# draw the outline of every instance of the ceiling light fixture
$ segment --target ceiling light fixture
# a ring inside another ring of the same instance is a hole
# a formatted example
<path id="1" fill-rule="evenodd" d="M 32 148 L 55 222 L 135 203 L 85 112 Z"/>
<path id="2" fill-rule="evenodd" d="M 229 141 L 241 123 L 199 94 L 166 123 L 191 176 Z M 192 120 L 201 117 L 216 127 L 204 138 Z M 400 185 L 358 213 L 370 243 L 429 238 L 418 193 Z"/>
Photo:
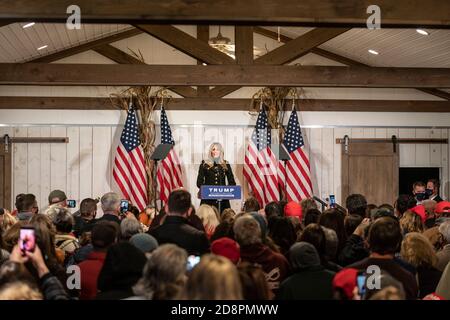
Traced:
<path id="1" fill-rule="evenodd" d="M 38 48 L 36 49 L 38 50 L 42 50 L 48 47 L 48 45 L 44 45 Z"/>
<path id="2" fill-rule="evenodd" d="M 34 23 L 36 22 L 31 22 L 29 23 L 28 23 L 22 26 L 23 29 L 29 28 L 30 27 L 36 24 Z"/>
<path id="3" fill-rule="evenodd" d="M 222 35 L 221 32 L 221 26 L 217 27 L 219 28 L 217 36 L 215 37 L 210 38 L 208 42 L 210 46 L 226 54 L 234 59 L 235 59 L 235 45 L 231 43 L 231 39 Z M 254 47 L 254 57 L 258 57 L 265 53 L 264 52 L 256 47 Z"/>
<path id="4" fill-rule="evenodd" d="M 416 32 L 422 35 L 428 36 L 429 34 L 430 33 L 422 29 L 416 29 Z"/>
<path id="5" fill-rule="evenodd" d="M 380 53 L 372 49 L 369 49 L 368 52 L 374 55 L 378 55 Z"/>

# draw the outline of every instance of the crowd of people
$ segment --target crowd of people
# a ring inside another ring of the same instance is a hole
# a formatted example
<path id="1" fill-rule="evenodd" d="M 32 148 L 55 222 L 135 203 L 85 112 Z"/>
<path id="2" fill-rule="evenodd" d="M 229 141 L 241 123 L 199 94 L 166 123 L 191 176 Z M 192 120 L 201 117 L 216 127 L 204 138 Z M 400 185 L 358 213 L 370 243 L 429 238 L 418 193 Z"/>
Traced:
<path id="1" fill-rule="evenodd" d="M 352 194 L 345 199 L 345 206 L 330 206 L 320 210 L 313 199 L 304 199 L 299 203 L 291 201 L 271 202 L 263 208 L 253 196 L 246 200 L 240 213 L 228 208 L 219 213 L 215 207 L 203 203 L 197 209 L 192 205 L 190 193 L 183 189 L 172 190 L 166 205 L 158 212 L 150 206 L 141 212 L 131 205 L 126 213 L 120 210 L 121 197 L 115 193 L 107 193 L 100 199 L 83 199 L 77 212 L 71 212 L 67 205 L 67 196 L 62 190 L 51 191 L 46 209 L 41 210 L 33 194 L 17 194 L 14 211 L 0 210 L 0 299 L 17 300 L 66 300 L 70 299 L 93 300 L 193 299 L 260 300 L 383 300 L 450 299 L 450 203 L 438 197 L 439 182 L 434 180 L 427 183 L 415 182 L 412 195 L 400 195 L 394 204 L 369 204 L 362 194 Z M 24 229 L 35 231 L 35 248 L 25 248 L 21 234 Z M 97 218 L 99 205 L 104 214 Z"/>

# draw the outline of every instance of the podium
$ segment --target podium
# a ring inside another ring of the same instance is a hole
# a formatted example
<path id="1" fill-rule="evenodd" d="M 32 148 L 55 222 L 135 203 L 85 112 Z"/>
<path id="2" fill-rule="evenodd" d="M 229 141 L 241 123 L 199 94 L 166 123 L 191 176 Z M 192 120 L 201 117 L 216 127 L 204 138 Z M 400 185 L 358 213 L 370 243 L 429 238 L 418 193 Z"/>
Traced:
<path id="1" fill-rule="evenodd" d="M 158 211 L 157 206 L 157 167 L 158 161 L 163 160 L 165 159 L 173 147 L 173 145 L 171 144 L 159 144 L 155 149 L 153 153 L 150 158 L 150 159 L 154 161 L 154 175 L 153 179 L 154 185 L 154 205 L 156 212 Z"/>
<path id="2" fill-rule="evenodd" d="M 235 185 L 230 186 L 224 185 L 203 185 L 200 189 L 200 198 L 203 200 L 216 200 L 218 203 L 218 210 L 221 215 L 221 201 L 226 200 L 238 200 L 242 198 L 242 191 L 241 186 Z"/>

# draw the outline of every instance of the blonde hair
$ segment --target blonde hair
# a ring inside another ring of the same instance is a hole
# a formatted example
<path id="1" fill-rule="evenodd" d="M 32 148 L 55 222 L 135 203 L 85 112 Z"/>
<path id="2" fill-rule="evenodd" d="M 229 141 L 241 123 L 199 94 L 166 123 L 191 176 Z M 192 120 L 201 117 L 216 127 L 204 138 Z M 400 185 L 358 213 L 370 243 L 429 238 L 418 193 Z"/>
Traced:
<path id="1" fill-rule="evenodd" d="M 214 164 L 214 159 L 211 154 L 213 148 L 215 147 L 220 151 L 219 160 L 219 164 L 225 168 L 226 168 L 226 164 L 224 158 L 224 151 L 223 147 L 220 143 L 216 142 L 215 142 L 211 144 L 208 149 L 208 153 L 205 161 L 209 166 L 213 166 Z"/>
<path id="2" fill-rule="evenodd" d="M 36 289 L 31 286 L 25 282 L 13 282 L 5 285 L 0 291 L 0 300 L 43 300 L 42 294 Z"/>
<path id="3" fill-rule="evenodd" d="M 14 217 L 10 212 L 5 210 L 3 217 L 3 220 L 1 226 L 1 230 L 4 232 L 8 230 L 15 224 L 18 222 L 17 218 Z"/>
<path id="4" fill-rule="evenodd" d="M 234 222 L 236 216 L 236 212 L 232 209 L 230 208 L 226 208 L 228 209 L 224 209 L 220 218 L 220 221 L 223 222 L 230 222 L 230 223 Z"/>
<path id="5" fill-rule="evenodd" d="M 204 204 L 202 204 L 196 211 L 196 215 L 200 218 L 207 233 L 209 229 L 212 233 L 214 230 L 220 222 L 217 213 L 214 209 L 214 208 L 208 205 Z"/>
<path id="6" fill-rule="evenodd" d="M 185 291 L 185 298 L 191 300 L 243 300 L 242 288 L 237 268 L 231 261 L 224 257 L 211 254 L 207 254 L 202 257 L 200 262 L 192 271 L 188 280 Z"/>
<path id="7" fill-rule="evenodd" d="M 410 210 L 407 210 L 403 215 L 399 222 L 402 230 L 404 234 L 406 234 L 412 232 L 419 232 L 419 233 L 423 232 L 424 228 L 423 223 L 420 216 Z"/>
<path id="8" fill-rule="evenodd" d="M 434 266 L 437 264 L 438 260 L 437 256 L 432 245 L 428 239 L 423 235 L 417 232 L 413 232 L 406 235 L 402 242 L 401 247 L 401 255 L 403 259 L 404 259 L 415 267 L 424 266 Z"/>

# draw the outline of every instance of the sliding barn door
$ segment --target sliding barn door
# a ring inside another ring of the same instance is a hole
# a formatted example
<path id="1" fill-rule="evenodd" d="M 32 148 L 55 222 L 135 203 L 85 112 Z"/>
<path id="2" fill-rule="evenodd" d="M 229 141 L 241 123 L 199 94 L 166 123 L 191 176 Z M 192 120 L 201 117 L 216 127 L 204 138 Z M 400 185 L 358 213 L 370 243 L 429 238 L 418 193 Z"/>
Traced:
<path id="1" fill-rule="evenodd" d="M 0 142 L 0 207 L 4 208 L 11 209 L 11 189 L 12 185 L 11 176 L 11 147 L 10 145 L 9 152 L 5 152 L 4 144 Z"/>
<path id="2" fill-rule="evenodd" d="M 379 205 L 386 203 L 393 205 L 398 196 L 399 174 L 399 156 L 398 145 L 395 151 L 392 143 L 374 143 L 356 142 L 352 143 L 350 139 L 347 150 L 344 144 L 342 144 L 342 199 L 343 203 L 349 194 L 359 193 L 364 195 L 369 203 Z"/>

